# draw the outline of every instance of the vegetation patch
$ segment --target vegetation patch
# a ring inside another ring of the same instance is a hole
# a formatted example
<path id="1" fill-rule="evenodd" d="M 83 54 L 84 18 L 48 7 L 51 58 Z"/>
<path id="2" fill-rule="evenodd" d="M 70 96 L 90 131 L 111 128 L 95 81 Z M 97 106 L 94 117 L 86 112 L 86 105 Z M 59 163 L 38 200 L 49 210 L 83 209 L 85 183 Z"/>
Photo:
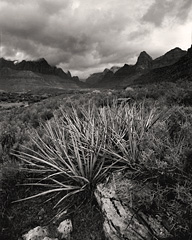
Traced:
<path id="1" fill-rule="evenodd" d="M 113 171 L 120 172 L 121 182 L 117 177 L 116 182 L 120 199 L 127 199 L 126 184 L 129 180 L 134 181 L 137 187 L 132 192 L 132 206 L 137 212 L 141 209 L 149 214 L 159 214 L 163 215 L 171 233 L 176 238 L 190 239 L 192 229 L 190 220 L 192 216 L 191 189 L 192 166 L 191 162 L 192 132 L 192 110 L 190 102 L 185 103 L 183 92 L 189 91 L 190 87 L 185 91 L 185 84 L 180 91 L 181 86 L 174 85 L 174 94 L 179 95 L 181 100 L 175 101 L 163 84 L 151 89 L 150 87 L 142 88 L 138 87 L 131 92 L 121 91 L 113 91 L 111 95 L 106 95 L 102 91 L 98 94 L 78 93 L 69 96 L 61 95 L 44 100 L 43 104 L 39 102 L 24 109 L 13 109 L 6 116 L 2 115 L 0 123 L 1 132 L 0 136 L 1 144 L 0 152 L 1 156 L 2 182 L 1 192 L 3 225 L 2 232 L 2 239 L 18 237 L 25 231 L 40 224 L 42 225 L 49 224 L 53 219 L 64 218 L 68 215 L 72 216 L 75 229 L 73 239 L 83 239 L 81 231 L 85 231 L 85 225 L 89 223 L 89 218 L 92 223 L 85 233 L 87 239 L 100 239 L 104 238 L 102 228 L 103 219 L 94 198 L 94 191 L 97 184 L 111 178 Z M 18 219 L 21 219 L 21 225 L 18 224 Z M 125 100 L 119 101 L 120 98 Z"/>

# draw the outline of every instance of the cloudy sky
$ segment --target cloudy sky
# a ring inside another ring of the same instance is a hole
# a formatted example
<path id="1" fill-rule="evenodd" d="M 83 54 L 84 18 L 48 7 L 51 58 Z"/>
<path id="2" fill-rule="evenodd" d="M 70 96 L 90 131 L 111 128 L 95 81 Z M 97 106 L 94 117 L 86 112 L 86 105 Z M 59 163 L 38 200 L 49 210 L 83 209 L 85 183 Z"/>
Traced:
<path id="1" fill-rule="evenodd" d="M 137 57 L 140 52 L 144 50 L 154 58 L 158 57 L 174 47 L 179 47 L 185 50 L 190 47 L 191 43 L 192 19 L 192 0 L 0 0 L 0 21 L 1 43 L 1 57 L 20 60 L 25 59 L 35 59 L 43 57 L 51 64 L 62 67 L 64 71 L 70 70 L 73 75 L 77 75 L 81 78 L 85 78 L 90 74 L 115 65 L 121 66 L 125 63 L 134 64 Z"/>

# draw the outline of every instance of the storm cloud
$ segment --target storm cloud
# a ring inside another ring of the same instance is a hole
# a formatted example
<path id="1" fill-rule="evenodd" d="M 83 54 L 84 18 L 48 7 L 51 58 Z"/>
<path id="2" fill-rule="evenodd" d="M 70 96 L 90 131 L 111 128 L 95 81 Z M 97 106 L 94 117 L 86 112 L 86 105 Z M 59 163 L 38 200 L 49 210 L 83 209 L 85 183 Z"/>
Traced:
<path id="1" fill-rule="evenodd" d="M 192 13 L 191 9 L 192 5 L 192 1 L 190 0 L 176 0 L 178 1 L 172 0 L 165 0 L 159 1 L 161 0 L 155 0 L 146 13 L 143 17 L 142 19 L 147 22 L 149 22 L 157 26 L 157 27 L 160 26 L 168 19 L 180 21 L 185 21 L 188 17 L 189 13 Z"/>
<path id="2" fill-rule="evenodd" d="M 0 7 L 1 53 L 2 57 L 21 60 L 24 59 L 35 59 L 43 57 L 51 64 L 61 66 L 65 71 L 70 70 L 73 74 L 85 77 L 92 73 L 114 65 L 122 65 L 125 63 L 134 63 L 138 54 L 145 49 L 152 57 L 156 57 L 177 46 L 185 49 L 190 46 L 191 36 L 191 21 L 192 5 L 191 0 L 129 0 L 48 0 L 1 0 Z"/>

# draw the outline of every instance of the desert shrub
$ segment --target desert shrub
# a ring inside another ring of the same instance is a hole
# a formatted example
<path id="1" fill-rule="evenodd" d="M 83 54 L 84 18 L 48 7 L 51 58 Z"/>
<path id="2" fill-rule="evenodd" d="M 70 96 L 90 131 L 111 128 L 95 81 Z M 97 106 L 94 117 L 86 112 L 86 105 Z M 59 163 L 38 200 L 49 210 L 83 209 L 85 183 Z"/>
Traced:
<path id="1" fill-rule="evenodd" d="M 17 156 L 27 164 L 25 170 L 37 174 L 37 178 L 34 184 L 36 186 L 42 186 L 48 188 L 48 190 L 43 191 L 36 195 L 25 198 L 28 199 L 49 194 L 53 195 L 58 198 L 57 206 L 67 198 L 83 194 L 85 198 L 93 194 L 96 185 L 105 178 L 107 173 L 117 168 L 123 168 L 128 167 L 133 168 L 138 164 L 139 148 L 140 143 L 146 133 L 158 119 L 160 115 L 155 115 L 155 109 L 145 109 L 144 105 L 140 104 L 134 104 L 132 105 L 128 103 L 119 105 L 115 99 L 112 104 L 99 108 L 94 104 L 90 104 L 85 107 L 67 109 L 61 109 L 62 114 L 59 119 L 55 114 L 53 119 L 47 122 L 43 128 L 44 134 L 41 135 L 37 133 L 31 137 L 34 147 L 22 152 L 18 152 Z"/>
<path id="2" fill-rule="evenodd" d="M 179 87 L 175 87 L 173 88 L 168 91 L 167 90 L 166 96 L 166 100 L 168 104 L 172 106 L 173 105 L 181 105 L 183 100 L 182 100 L 186 90 L 182 88 Z"/>
<path id="3" fill-rule="evenodd" d="M 61 114 L 54 114 L 54 118 L 49 121 L 42 127 L 41 132 L 31 136 L 31 140 L 33 143 L 33 147 L 24 148 L 26 150 L 15 154 L 27 164 L 24 170 L 32 172 L 37 175 L 36 181 L 29 184 L 49 188 L 36 195 L 25 198 L 29 199 L 42 196 L 47 194 L 58 199 L 56 206 L 59 206 L 66 198 L 74 198 L 75 195 L 83 196 L 87 199 L 92 195 L 96 185 L 106 177 L 107 173 L 117 168 L 129 168 L 133 170 L 138 170 L 139 158 L 141 151 L 140 146 L 146 134 L 161 117 L 162 113 L 157 114 L 157 109 L 153 108 L 151 109 L 143 104 L 138 104 L 124 103 L 120 104 L 114 98 L 112 103 L 98 108 L 96 104 L 90 103 L 83 107 L 67 109 L 61 108 Z"/>
<path id="4" fill-rule="evenodd" d="M 12 129 L 8 128 L 10 129 L 7 129 L 3 132 L 2 133 L 0 138 L 0 142 L 3 150 L 5 152 L 9 152 L 11 148 L 12 148 L 16 141 L 16 138 L 15 133 Z"/>
<path id="5" fill-rule="evenodd" d="M 185 106 L 192 106 L 192 91 L 190 90 L 186 91 L 185 92 L 181 98 L 180 103 L 181 104 Z"/>
<path id="6" fill-rule="evenodd" d="M 176 109 L 170 116 L 167 122 L 168 128 L 168 130 L 170 137 L 173 141 L 178 138 L 181 131 L 181 129 L 183 125 L 186 121 L 185 116 L 183 112 L 181 112 L 181 109 Z"/>
<path id="7" fill-rule="evenodd" d="M 41 114 L 41 119 L 44 121 L 50 120 L 53 116 L 53 112 L 51 110 L 48 109 L 44 110 L 43 114 L 42 112 Z"/>
<path id="8" fill-rule="evenodd" d="M 140 196 L 139 199 L 135 196 L 136 202 L 140 203 L 136 207 L 146 206 L 146 211 L 154 209 L 153 214 L 164 212 L 168 220 L 170 214 L 172 233 L 176 236 L 186 233 L 191 230 L 190 220 L 192 211 L 191 208 L 191 168 L 192 108 L 180 106 L 168 108 L 157 102 L 155 105 L 151 98 L 136 102 L 117 102 L 118 96 L 122 96 L 119 90 L 118 95 L 114 94 L 110 101 L 102 103 L 101 97 L 94 96 L 88 101 L 86 96 L 81 96 L 72 104 L 70 100 L 52 115 L 55 116 L 39 127 L 34 131 L 30 132 L 26 135 L 31 138 L 25 141 L 25 145 L 17 152 L 17 156 L 25 162 L 25 166 L 23 170 L 28 172 L 33 173 L 33 179 L 28 179 L 28 184 L 38 188 L 39 192 L 32 196 L 27 197 L 26 199 L 47 196 L 48 200 L 55 196 L 56 201 L 55 205 L 64 212 L 65 208 L 66 200 L 75 206 L 79 204 L 81 201 L 89 199 L 98 183 L 104 180 L 109 173 L 116 169 L 120 170 L 124 169 L 130 178 L 138 181 L 141 185 L 146 183 L 151 186 L 150 194 L 144 197 Z M 82 105 L 78 104 L 80 98 Z M 37 115 L 40 116 L 38 111 Z"/>
<path id="9" fill-rule="evenodd" d="M 133 191 L 133 201 L 136 212 L 142 209 L 147 214 L 156 216 L 159 215 L 163 217 L 167 227 L 175 238 L 179 237 L 179 239 L 190 239 L 192 227 L 191 225 L 192 209 L 191 205 L 192 195 L 191 183 L 192 171 L 191 156 L 192 158 L 191 147 L 192 140 L 191 131 L 191 109 L 187 109 L 182 107 L 173 107 L 163 117 L 158 119 L 150 129 L 145 134 L 142 138 L 134 138 L 136 144 L 137 161 L 133 168 L 127 168 L 125 180 L 130 178 L 135 181 L 136 181 L 139 187 L 138 194 L 136 188 Z M 117 143 L 119 149 L 123 146 L 128 156 L 129 150 L 129 142 L 125 142 L 124 145 L 122 140 Z M 139 194 L 142 188 L 145 194 Z"/>
<path id="10" fill-rule="evenodd" d="M 30 151 L 30 154 L 26 151 L 19 154 L 19 157 L 27 163 L 25 170 L 35 172 L 39 178 L 39 172 L 43 177 L 34 185 L 47 187 L 48 189 L 34 196 L 29 197 L 27 199 L 52 193 L 57 196 L 59 200 L 56 205 L 57 206 L 67 198 L 85 191 L 84 197 L 88 197 L 97 183 L 102 180 L 105 174 L 110 168 L 110 163 L 106 163 L 103 151 L 103 146 L 105 146 L 106 134 L 96 120 L 95 116 L 96 108 L 94 107 L 86 110 L 81 108 L 81 117 L 74 108 L 70 111 L 61 110 L 62 112 L 62 116 L 59 120 L 56 116 L 53 120 L 46 123 L 44 129 L 45 133 L 42 137 L 37 133 L 32 139 L 37 149 Z"/>
<path id="11" fill-rule="evenodd" d="M 11 186 L 11 188 L 14 188 L 14 186 L 18 181 L 19 183 L 18 177 L 21 172 L 20 169 L 20 162 L 9 159 L 9 161 L 7 161 L 1 164 L 2 173 L 2 177 L 1 182 L 2 184 L 2 188 L 4 191 L 8 189 L 7 185 L 8 186 Z"/>
<path id="12" fill-rule="evenodd" d="M 192 128 L 191 127 L 192 121 L 191 112 L 191 108 L 181 107 L 174 107 L 172 112 L 168 119 L 167 120 L 167 129 L 171 140 L 175 142 L 177 142 L 181 141 L 182 138 L 183 140 L 184 138 L 186 147 L 191 147 L 192 142 L 191 138 L 192 136 L 191 132 Z"/>

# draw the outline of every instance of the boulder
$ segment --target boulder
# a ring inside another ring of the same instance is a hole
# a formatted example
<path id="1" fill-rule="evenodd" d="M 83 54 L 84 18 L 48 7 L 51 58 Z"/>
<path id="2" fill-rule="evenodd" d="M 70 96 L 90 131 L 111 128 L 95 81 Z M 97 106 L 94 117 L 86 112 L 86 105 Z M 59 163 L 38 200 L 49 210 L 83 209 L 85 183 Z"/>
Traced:
<path id="1" fill-rule="evenodd" d="M 117 196 L 113 181 L 98 185 L 95 191 L 95 195 L 98 203 L 102 210 L 104 218 L 104 222 L 103 227 L 105 234 L 106 238 L 110 240 L 120 240 L 127 239 L 136 240 L 140 240 L 147 239 L 145 240 L 156 239 L 162 239 L 170 237 L 168 230 L 161 224 L 161 220 L 158 218 L 154 218 L 150 216 L 145 215 L 144 213 L 139 211 L 135 211 L 132 205 L 132 200 L 125 203 L 121 200 Z M 128 185 L 126 185 L 130 190 L 135 186 L 130 181 Z M 130 196 L 131 199 L 131 193 Z"/>
<path id="2" fill-rule="evenodd" d="M 91 92 L 95 94 L 100 94 L 102 92 L 99 90 L 95 90 Z"/>
<path id="3" fill-rule="evenodd" d="M 61 234 L 61 238 L 70 239 L 70 235 L 72 231 L 73 227 L 72 229 L 72 223 L 70 219 L 65 219 L 67 220 L 62 221 L 57 229 L 60 234 Z"/>
<path id="4" fill-rule="evenodd" d="M 48 229 L 45 227 L 37 226 L 36 228 L 32 229 L 27 233 L 22 236 L 23 240 L 44 240 L 44 238 L 48 236 Z"/>
<path id="5" fill-rule="evenodd" d="M 126 87 L 125 90 L 127 92 L 133 92 L 135 90 L 131 87 Z"/>
<path id="6" fill-rule="evenodd" d="M 22 239 L 25 240 L 58 240 L 58 236 L 60 240 L 61 239 L 70 239 L 70 235 L 72 231 L 72 223 L 70 219 L 66 219 L 59 224 L 58 228 L 49 229 L 48 227 L 44 227 L 38 226 L 33 229 L 32 229 L 27 233 L 23 235 L 22 234 Z"/>

